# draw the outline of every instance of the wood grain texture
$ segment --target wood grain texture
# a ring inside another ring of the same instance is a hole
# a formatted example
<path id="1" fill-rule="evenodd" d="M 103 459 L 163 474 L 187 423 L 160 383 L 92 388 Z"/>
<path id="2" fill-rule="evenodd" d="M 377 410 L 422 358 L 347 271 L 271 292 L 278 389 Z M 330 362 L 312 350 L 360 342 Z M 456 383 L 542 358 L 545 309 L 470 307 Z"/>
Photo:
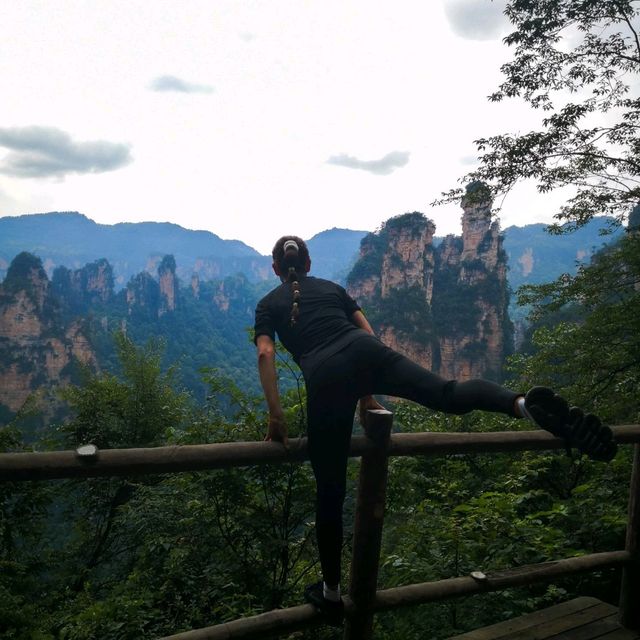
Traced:
<path id="1" fill-rule="evenodd" d="M 617 607 L 590 597 L 581 597 L 551 607 L 453 637 L 449 640 L 593 640 L 597 639 L 616 640 L 639 640 L 638 634 L 633 631 L 625 629 L 619 624 Z"/>

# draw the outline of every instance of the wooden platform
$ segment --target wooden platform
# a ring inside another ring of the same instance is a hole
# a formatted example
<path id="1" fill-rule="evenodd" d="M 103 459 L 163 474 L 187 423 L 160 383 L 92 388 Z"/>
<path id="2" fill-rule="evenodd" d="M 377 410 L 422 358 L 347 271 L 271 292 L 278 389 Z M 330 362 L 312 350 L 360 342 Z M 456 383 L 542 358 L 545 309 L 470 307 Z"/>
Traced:
<path id="1" fill-rule="evenodd" d="M 595 639 L 610 640 L 639 640 L 640 634 L 624 629 L 618 622 L 617 617 L 618 611 L 616 607 L 590 597 L 582 597 L 510 620 L 456 636 L 449 640 L 591 640 Z"/>

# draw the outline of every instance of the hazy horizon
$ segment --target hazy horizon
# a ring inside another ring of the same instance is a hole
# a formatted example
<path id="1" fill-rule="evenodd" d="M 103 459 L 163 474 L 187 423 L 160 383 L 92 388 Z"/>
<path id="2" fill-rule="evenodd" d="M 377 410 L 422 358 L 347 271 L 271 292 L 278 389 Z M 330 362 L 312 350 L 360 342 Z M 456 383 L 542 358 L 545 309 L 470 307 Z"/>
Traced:
<path id="1" fill-rule="evenodd" d="M 502 0 L 445 0 L 428 4 L 402 0 L 392 6 L 355 0 L 340 4 L 283 2 L 276 4 L 194 1 L 182 6 L 167 0 L 127 3 L 62 1 L 53 4 L 29 0 L 4 7 L 0 36 L 14 63 L 0 67 L 0 80 L 7 89 L 0 107 L 0 216 L 39 211 L 81 211 L 99 223 L 151 221 L 179 223 L 190 228 L 214 231 L 223 238 L 239 238 L 266 254 L 274 239 L 293 230 L 307 238 L 327 228 L 375 229 L 388 217 L 419 210 L 435 221 L 441 234 L 460 233 L 460 209 L 455 205 L 432 208 L 429 204 L 476 163 L 474 139 L 501 132 L 531 129 L 541 116 L 516 99 L 493 105 L 486 98 L 501 83 L 500 65 L 511 57 L 501 40 L 509 31 Z M 563 194 L 538 194 L 531 185 L 520 185 L 500 205 L 503 225 L 550 222 Z"/>
<path id="2" fill-rule="evenodd" d="M 236 242 L 241 242 L 264 256 L 270 256 L 271 252 L 271 248 L 264 252 L 260 250 L 241 237 L 227 238 L 222 236 L 213 229 L 196 228 L 186 226 L 177 222 L 169 221 L 144 220 L 134 221 L 104 222 L 99 222 L 83 212 L 77 211 L 35 211 L 20 214 L 10 215 L 0 215 L 0 220 L 8 218 L 18 218 L 26 216 L 44 216 L 52 214 L 60 214 L 79 215 L 84 217 L 97 225 L 108 226 L 112 226 L 124 224 L 143 224 L 148 223 L 173 225 L 178 227 L 187 231 L 210 233 L 225 241 Z M 334 226 L 323 229 L 315 233 L 311 236 L 301 236 L 306 242 L 318 236 L 327 232 L 335 230 L 362 233 L 370 233 L 374 232 L 378 229 L 379 225 L 375 228 L 369 229 L 355 229 L 348 227 L 338 227 Z M 526 222 L 521 224 L 515 224 L 506 226 L 500 225 L 502 231 L 511 228 L 516 228 L 520 229 L 532 225 L 547 224 L 543 222 Z M 449 234 L 442 234 L 437 232 L 437 224 L 435 238 L 442 238 Z M 290 235 L 301 235 L 294 229 L 290 231 Z M 275 235 L 271 241 L 271 246 L 278 239 Z M 425 212 L 418 212 L 424 214 L 428 219 L 429 217 Z M 454 234 L 460 236 L 460 231 Z"/>

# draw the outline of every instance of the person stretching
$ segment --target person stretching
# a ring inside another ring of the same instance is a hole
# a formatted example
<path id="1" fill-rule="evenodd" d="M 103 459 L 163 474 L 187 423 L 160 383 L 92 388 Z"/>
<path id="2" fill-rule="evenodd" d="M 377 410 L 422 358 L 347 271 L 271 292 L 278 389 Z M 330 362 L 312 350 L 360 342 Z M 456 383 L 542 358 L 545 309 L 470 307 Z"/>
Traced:
<path id="1" fill-rule="evenodd" d="M 617 453 L 611 430 L 594 415 L 586 415 L 546 387 L 535 387 L 524 395 L 487 380 L 475 379 L 461 382 L 442 378 L 386 346 L 378 339 L 358 304 L 336 283 L 307 275 L 312 265 L 306 242 L 296 236 L 284 236 L 277 241 L 272 252 L 274 272 L 283 282 L 259 301 L 255 314 L 255 340 L 258 356 L 258 370 L 269 413 L 266 440 L 287 443 L 287 427 L 279 396 L 275 363 L 275 334 L 302 370 L 307 393 L 307 420 L 308 450 L 316 484 L 316 534 L 323 580 L 305 588 L 305 599 L 326 614 L 330 622 L 341 623 L 343 608 L 340 592 L 343 506 L 345 496 L 347 464 L 355 409 L 359 401 L 362 415 L 369 409 L 382 409 L 372 394 L 381 394 L 409 399 L 431 409 L 454 414 L 462 414 L 478 409 L 531 420 L 534 424 L 564 438 L 596 459 L 609 460 Z"/>

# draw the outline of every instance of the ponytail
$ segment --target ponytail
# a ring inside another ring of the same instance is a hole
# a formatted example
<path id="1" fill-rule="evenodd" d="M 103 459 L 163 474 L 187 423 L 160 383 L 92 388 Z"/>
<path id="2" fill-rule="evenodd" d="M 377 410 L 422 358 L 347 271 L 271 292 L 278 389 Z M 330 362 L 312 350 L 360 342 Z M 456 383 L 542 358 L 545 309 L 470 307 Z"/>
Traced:
<path id="1" fill-rule="evenodd" d="M 287 280 L 291 285 L 292 296 L 293 300 L 290 318 L 290 327 L 296 324 L 299 314 L 300 291 L 299 284 L 299 277 L 296 270 L 296 266 L 299 256 L 299 246 L 293 239 L 289 239 L 284 244 L 283 264 L 288 267 L 288 273 Z"/>
<path id="2" fill-rule="evenodd" d="M 274 261 L 278 266 L 281 273 L 287 273 L 287 277 L 286 281 L 291 284 L 292 298 L 293 299 L 290 317 L 290 326 L 294 326 L 297 322 L 299 315 L 301 298 L 300 285 L 299 281 L 301 274 L 304 274 L 308 268 L 309 253 L 305 242 L 296 236 L 286 236 L 279 239 L 274 248 L 272 253 Z"/>
<path id="3" fill-rule="evenodd" d="M 288 280 L 291 284 L 291 288 L 293 301 L 290 318 L 290 326 L 294 326 L 296 324 L 299 313 L 300 291 L 297 272 L 294 266 L 289 267 Z"/>

